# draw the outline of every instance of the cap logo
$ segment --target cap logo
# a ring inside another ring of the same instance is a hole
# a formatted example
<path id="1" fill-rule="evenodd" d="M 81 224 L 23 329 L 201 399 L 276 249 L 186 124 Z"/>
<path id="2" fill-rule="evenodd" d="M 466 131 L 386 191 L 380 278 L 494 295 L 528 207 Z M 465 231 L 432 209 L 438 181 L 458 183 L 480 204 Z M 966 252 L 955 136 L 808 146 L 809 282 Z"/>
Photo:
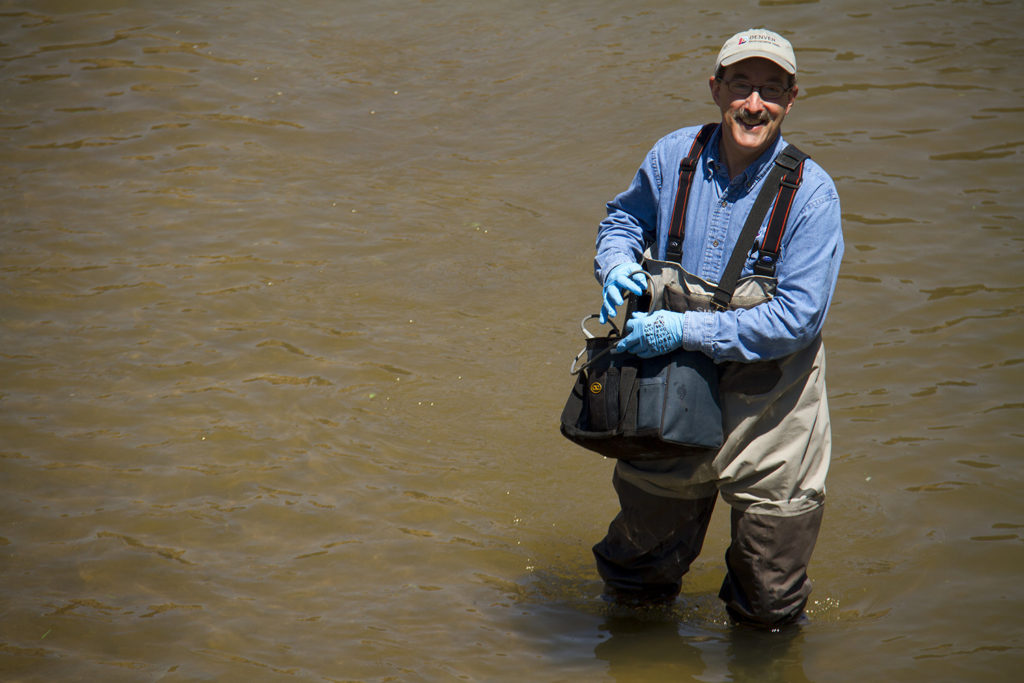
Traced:
<path id="1" fill-rule="evenodd" d="M 743 44 L 748 41 L 760 42 L 764 42 L 773 45 L 777 44 L 776 40 L 770 35 L 766 34 L 752 34 L 747 38 L 740 38 L 740 44 Z"/>

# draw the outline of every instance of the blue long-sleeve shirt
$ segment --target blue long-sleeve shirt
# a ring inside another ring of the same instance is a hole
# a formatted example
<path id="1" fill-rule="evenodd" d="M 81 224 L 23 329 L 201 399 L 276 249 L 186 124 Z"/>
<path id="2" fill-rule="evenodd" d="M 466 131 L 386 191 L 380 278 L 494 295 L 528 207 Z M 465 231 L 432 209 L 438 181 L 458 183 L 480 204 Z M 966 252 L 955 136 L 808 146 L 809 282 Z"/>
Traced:
<path id="1" fill-rule="evenodd" d="M 810 158 L 804 164 L 802 184 L 796 194 L 782 242 L 776 271 L 777 289 L 773 300 L 749 309 L 719 312 L 687 312 L 684 317 L 683 348 L 704 352 L 716 361 L 759 361 L 780 358 L 807 346 L 820 334 L 835 288 L 844 247 L 839 198 L 832 179 Z M 628 189 L 607 205 L 608 216 L 600 225 L 596 242 L 595 275 L 600 283 L 617 264 L 639 262 L 648 247 L 654 257 L 663 261 L 677 189 L 680 161 L 686 156 L 700 127 L 678 129 L 658 141 L 646 157 Z M 747 216 L 778 153 L 787 146 L 782 136 L 758 159 L 731 181 L 719 150 L 720 126 L 704 149 L 694 177 L 686 213 L 685 234 L 681 266 L 687 271 L 713 283 L 719 282 Z M 749 252 L 741 276 L 751 275 L 757 251 Z M 766 227 L 767 217 L 758 236 L 759 243 Z"/>

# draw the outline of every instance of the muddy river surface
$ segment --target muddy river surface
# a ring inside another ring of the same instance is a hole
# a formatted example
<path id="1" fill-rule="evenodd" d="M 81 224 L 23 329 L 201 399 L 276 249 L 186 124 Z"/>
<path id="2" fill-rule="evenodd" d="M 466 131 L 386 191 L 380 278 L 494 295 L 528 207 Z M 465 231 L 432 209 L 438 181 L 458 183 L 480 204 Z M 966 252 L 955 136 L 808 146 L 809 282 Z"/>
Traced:
<path id="1" fill-rule="evenodd" d="M 1024 514 L 1021 451 L 1024 447 L 1024 252 L 1023 5 L 1016 0 L 669 1 L 357 0 L 237 1 L 0 0 L 0 680 L 15 681 L 1005 681 L 1024 668 Z M 717 509 L 705 548 L 672 609 L 634 613 L 606 606 L 590 552 L 616 510 L 611 463 L 564 440 L 557 427 L 583 314 L 597 311 L 600 291 L 591 274 L 594 234 L 607 200 L 626 187 L 650 144 L 672 129 L 717 119 L 706 83 L 722 40 L 738 30 L 763 24 L 788 35 L 798 50 L 801 90 L 784 132 L 833 175 L 842 199 L 847 254 L 825 333 L 834 448 L 825 525 L 810 569 L 815 586 L 805 627 L 774 636 L 731 627 L 717 598 L 729 528 L 726 506 Z"/>

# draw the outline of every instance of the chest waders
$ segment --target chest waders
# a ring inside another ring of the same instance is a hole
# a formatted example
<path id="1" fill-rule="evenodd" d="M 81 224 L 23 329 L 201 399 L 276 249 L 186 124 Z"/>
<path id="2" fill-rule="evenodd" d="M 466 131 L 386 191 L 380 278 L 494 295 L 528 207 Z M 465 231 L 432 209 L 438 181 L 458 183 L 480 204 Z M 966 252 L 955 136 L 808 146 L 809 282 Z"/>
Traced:
<path id="1" fill-rule="evenodd" d="M 603 540 L 593 547 L 599 571 L 611 595 L 640 599 L 674 597 L 681 588 L 681 578 L 700 551 L 718 493 L 732 507 L 732 542 L 726 554 L 727 573 L 720 594 L 734 619 L 773 627 L 800 616 L 812 588 L 805 571 L 820 527 L 831 441 L 824 377 L 824 349 L 819 335 L 809 346 L 781 359 L 754 363 L 721 363 L 720 392 L 725 440 L 721 448 L 708 454 L 650 461 L 617 461 L 613 482 L 622 507 Z M 807 156 L 790 145 L 778 155 L 749 214 L 719 283 L 711 283 L 681 269 L 687 199 L 702 153 L 717 124 L 703 126 L 682 164 L 664 260 L 646 258 L 643 267 L 650 276 L 648 291 L 636 305 L 641 310 L 720 311 L 750 308 L 772 301 L 776 292 L 775 268 L 780 256 L 782 238 Z M 757 250 L 753 276 L 738 277 L 766 215 L 767 225 Z"/>

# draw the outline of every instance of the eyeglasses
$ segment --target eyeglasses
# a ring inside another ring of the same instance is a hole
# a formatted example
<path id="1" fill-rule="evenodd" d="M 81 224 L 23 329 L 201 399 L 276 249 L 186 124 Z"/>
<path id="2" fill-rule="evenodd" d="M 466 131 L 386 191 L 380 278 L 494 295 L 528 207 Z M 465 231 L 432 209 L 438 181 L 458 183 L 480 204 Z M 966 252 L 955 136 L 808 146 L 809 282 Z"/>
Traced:
<path id="1" fill-rule="evenodd" d="M 726 81 L 720 79 L 720 82 L 724 83 L 732 94 L 744 98 L 748 97 L 753 91 L 757 91 L 761 99 L 768 101 L 775 101 L 780 99 L 793 89 L 790 87 L 786 87 L 776 84 L 767 84 L 756 86 L 747 81 L 738 79 L 734 80 Z"/>

